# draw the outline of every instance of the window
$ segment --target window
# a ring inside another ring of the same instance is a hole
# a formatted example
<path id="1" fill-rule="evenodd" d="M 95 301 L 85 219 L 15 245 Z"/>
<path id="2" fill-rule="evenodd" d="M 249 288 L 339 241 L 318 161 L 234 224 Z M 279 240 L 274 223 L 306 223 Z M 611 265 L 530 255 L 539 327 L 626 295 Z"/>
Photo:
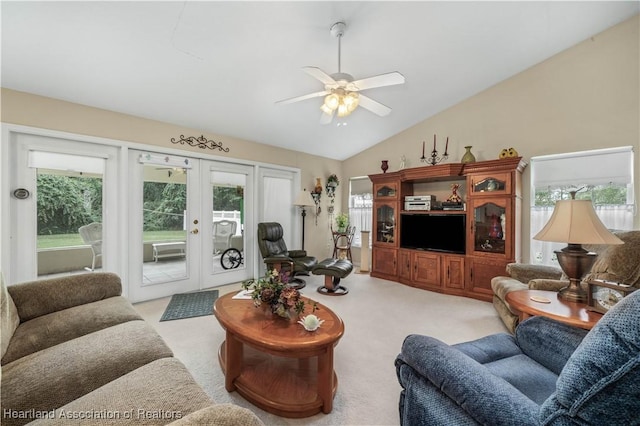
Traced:
<path id="1" fill-rule="evenodd" d="M 633 229 L 633 220 L 635 209 L 633 178 L 633 147 L 614 148 L 535 157 L 531 159 L 532 182 L 531 237 L 544 227 L 551 215 L 556 201 L 570 198 L 570 191 L 578 191 L 575 199 L 592 199 L 597 215 L 608 229 L 625 230 Z M 531 263 L 550 265 L 558 265 L 554 251 L 563 248 L 565 244 L 538 241 L 530 238 Z"/>
<path id="2" fill-rule="evenodd" d="M 353 241 L 352 246 L 357 247 L 361 247 L 361 231 L 370 231 L 372 222 L 372 207 L 373 203 L 372 184 L 369 178 L 365 177 L 359 177 L 351 178 L 349 182 L 350 186 L 349 209 L 349 217 L 350 225 L 356 227 L 356 232 Z"/>

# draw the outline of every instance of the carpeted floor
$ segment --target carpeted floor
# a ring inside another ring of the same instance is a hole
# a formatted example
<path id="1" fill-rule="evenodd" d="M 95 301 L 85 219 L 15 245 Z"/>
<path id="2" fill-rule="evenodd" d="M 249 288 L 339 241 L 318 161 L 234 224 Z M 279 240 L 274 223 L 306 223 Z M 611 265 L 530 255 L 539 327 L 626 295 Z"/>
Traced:
<path id="1" fill-rule="evenodd" d="M 159 321 L 166 321 L 182 319 L 209 315 L 213 315 L 213 305 L 218 296 L 219 290 L 209 290 L 205 291 L 177 294 L 172 296 L 168 305 Z"/>
<path id="2" fill-rule="evenodd" d="M 322 285 L 323 276 L 307 276 L 307 286 L 301 291 L 304 295 L 321 302 L 341 316 L 345 324 L 345 334 L 335 349 L 334 366 L 338 379 L 338 387 L 334 402 L 334 410 L 329 414 L 320 414 L 304 419 L 289 419 L 270 414 L 252 405 L 236 393 L 228 393 L 224 387 L 224 379 L 218 363 L 217 352 L 226 335 L 214 316 L 205 316 L 176 321 L 158 322 L 170 298 L 159 299 L 134 305 L 140 314 L 153 325 L 173 350 L 176 357 L 182 360 L 200 384 L 214 400 L 220 403 L 229 402 L 251 409 L 268 425 L 399 425 L 398 403 L 400 388 L 396 376 L 394 361 L 406 336 L 413 333 L 433 336 L 450 344 L 466 341 L 506 330 L 491 304 L 467 298 L 445 295 L 417 289 L 389 281 L 371 278 L 368 274 L 352 274 L 340 282 L 350 289 L 349 295 L 339 297 L 325 296 L 316 292 L 316 288 Z M 240 290 L 239 285 L 219 287 L 220 295 Z"/>

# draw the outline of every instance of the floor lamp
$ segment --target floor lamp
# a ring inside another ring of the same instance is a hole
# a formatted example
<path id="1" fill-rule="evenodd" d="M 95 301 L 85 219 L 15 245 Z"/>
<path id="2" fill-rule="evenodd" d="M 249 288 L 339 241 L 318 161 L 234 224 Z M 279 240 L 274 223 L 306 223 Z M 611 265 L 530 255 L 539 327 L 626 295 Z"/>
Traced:
<path id="1" fill-rule="evenodd" d="M 296 199 L 293 204 L 301 208 L 302 220 L 302 250 L 304 250 L 305 232 L 305 227 L 306 207 L 316 206 L 310 193 L 304 189 L 300 191 Z"/>
<path id="2" fill-rule="evenodd" d="M 571 192 L 572 199 L 558 201 L 555 206 L 551 217 L 543 229 L 532 238 L 537 240 L 568 243 L 567 247 L 555 251 L 560 266 L 569 279 L 569 285 L 559 291 L 559 299 L 575 302 L 586 302 L 587 294 L 580 286 L 581 279 L 591 268 L 596 259 L 597 255 L 589 252 L 583 248 L 581 244 L 624 244 L 621 240 L 609 231 L 600 220 L 595 211 L 591 200 L 575 200 L 575 192 Z"/>

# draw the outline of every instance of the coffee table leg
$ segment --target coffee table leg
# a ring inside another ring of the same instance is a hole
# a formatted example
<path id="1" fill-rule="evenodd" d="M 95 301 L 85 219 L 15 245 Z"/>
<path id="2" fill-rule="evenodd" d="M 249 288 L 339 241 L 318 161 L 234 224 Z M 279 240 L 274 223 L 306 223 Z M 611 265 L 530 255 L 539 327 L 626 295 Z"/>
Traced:
<path id="1" fill-rule="evenodd" d="M 232 392 L 236 390 L 234 382 L 237 377 L 239 377 L 242 369 L 243 357 L 243 346 L 242 342 L 238 341 L 233 334 L 228 331 L 226 332 L 225 351 L 226 368 L 225 381 L 225 387 L 228 392 Z"/>
<path id="2" fill-rule="evenodd" d="M 326 349 L 324 353 L 318 356 L 318 369 L 317 373 L 318 395 L 323 403 L 322 410 L 326 415 L 332 411 L 333 395 L 333 381 L 334 377 L 333 366 L 333 347 L 331 346 Z"/>

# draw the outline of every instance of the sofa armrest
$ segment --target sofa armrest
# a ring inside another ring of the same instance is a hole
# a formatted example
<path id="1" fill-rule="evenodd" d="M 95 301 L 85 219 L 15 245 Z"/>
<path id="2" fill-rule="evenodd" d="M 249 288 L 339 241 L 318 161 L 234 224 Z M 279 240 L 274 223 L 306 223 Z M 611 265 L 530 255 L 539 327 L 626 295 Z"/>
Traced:
<path id="1" fill-rule="evenodd" d="M 529 281 L 528 285 L 529 289 L 534 290 L 541 290 L 554 291 L 558 292 L 561 289 L 569 285 L 569 281 L 556 279 L 534 279 Z"/>
<path id="2" fill-rule="evenodd" d="M 252 412 L 245 408 L 231 404 L 216 404 L 199 410 L 189 414 L 181 419 L 172 422 L 168 425 L 175 426 L 196 426 L 205 425 L 228 426 L 234 426 L 238 425 L 247 426 L 264 426 L 264 423 Z"/>
<path id="3" fill-rule="evenodd" d="M 307 257 L 307 253 L 306 250 L 289 250 L 288 253 L 291 258 Z"/>
<path id="4" fill-rule="evenodd" d="M 568 360 L 575 351 L 586 335 L 588 331 L 559 322 L 543 316 L 534 316 L 520 323 L 515 332 L 515 339 L 522 352 L 557 375 L 560 374 Z"/>
<path id="5" fill-rule="evenodd" d="M 514 278 L 524 283 L 528 283 L 530 280 L 539 278 L 552 279 L 560 279 L 562 275 L 562 270 L 556 267 L 541 265 L 514 263 L 507 264 L 506 270 L 510 277 Z"/>
<path id="6" fill-rule="evenodd" d="M 404 341 L 401 353 L 396 360 L 396 368 L 399 370 L 403 364 L 408 365 L 456 403 L 470 416 L 480 424 L 504 425 L 512 424 L 515 418 L 521 426 L 538 424 L 537 418 L 539 406 L 506 381 L 494 375 L 485 367 L 458 350 L 434 338 L 418 335 L 410 335 Z M 420 386 L 419 382 L 415 382 L 413 386 Z"/>
<path id="7" fill-rule="evenodd" d="M 121 295 L 122 289 L 121 280 L 117 275 L 110 273 L 88 273 L 49 279 L 27 282 L 10 286 L 7 288 L 16 305 L 21 322 L 27 321 L 37 317 L 81 305 Z"/>

